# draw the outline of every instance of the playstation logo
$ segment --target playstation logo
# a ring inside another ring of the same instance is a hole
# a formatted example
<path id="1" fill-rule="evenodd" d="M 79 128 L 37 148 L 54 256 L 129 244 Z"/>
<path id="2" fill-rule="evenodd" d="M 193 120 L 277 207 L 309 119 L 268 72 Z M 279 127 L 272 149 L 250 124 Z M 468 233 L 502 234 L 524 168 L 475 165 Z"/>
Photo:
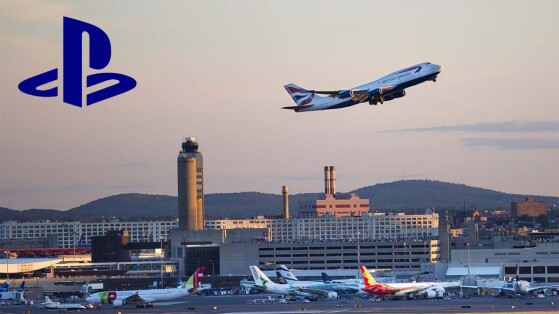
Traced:
<path id="1" fill-rule="evenodd" d="M 89 67 L 96 70 L 102 70 L 109 64 L 111 57 L 111 47 L 109 38 L 103 30 L 91 24 L 64 16 L 63 23 L 63 67 L 62 74 L 63 102 L 82 108 L 82 89 L 83 85 L 82 56 L 82 33 L 87 33 L 89 38 L 90 54 Z M 86 105 L 88 106 L 129 91 L 136 86 L 136 81 L 131 77 L 118 73 L 105 73 L 90 74 L 85 78 L 87 88 L 115 79 L 117 83 L 86 95 Z M 39 97 L 58 97 L 58 87 L 47 89 L 38 89 L 43 85 L 58 80 L 59 72 L 56 68 L 22 81 L 18 86 L 20 92 Z"/>

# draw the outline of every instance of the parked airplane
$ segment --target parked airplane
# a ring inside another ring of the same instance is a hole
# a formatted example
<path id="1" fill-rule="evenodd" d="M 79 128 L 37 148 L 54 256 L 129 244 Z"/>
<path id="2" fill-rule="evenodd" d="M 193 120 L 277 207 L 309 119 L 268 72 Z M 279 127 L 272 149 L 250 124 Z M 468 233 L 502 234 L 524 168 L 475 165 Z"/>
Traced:
<path id="1" fill-rule="evenodd" d="M 377 283 L 376 281 L 365 266 L 361 266 L 361 269 L 365 286 L 364 290 L 369 293 L 380 296 L 404 297 L 411 298 L 422 297 L 427 299 L 442 298 L 445 291 L 445 287 L 456 287 L 460 286 L 460 282 L 424 282 L 402 283 L 383 283 L 385 284 Z"/>
<path id="2" fill-rule="evenodd" d="M 542 291 L 549 288 L 554 288 L 551 286 L 531 286 L 530 282 L 524 280 L 520 280 L 519 275 L 520 275 L 519 266 L 517 265 L 516 273 L 515 278 L 511 281 L 492 282 L 491 284 L 487 284 L 483 286 L 461 286 L 464 288 L 488 288 L 497 289 L 505 293 L 519 294 L 525 296 L 535 292 Z"/>
<path id="3" fill-rule="evenodd" d="M 72 310 L 78 310 L 86 309 L 86 306 L 76 303 L 68 303 L 62 304 L 59 302 L 54 302 L 47 296 L 45 296 L 45 302 L 41 303 L 42 306 L 47 309 L 54 309 L 59 311 L 59 312 L 63 311 Z"/>
<path id="4" fill-rule="evenodd" d="M 359 286 L 353 285 L 337 283 L 325 283 L 321 281 L 301 281 L 299 280 L 294 283 L 298 287 L 304 289 L 314 289 L 326 291 L 332 291 L 337 293 L 337 295 L 355 295 L 361 292 L 363 292 Z M 289 284 L 287 280 L 282 275 L 278 270 L 277 275 L 278 279 L 278 283 L 283 284 Z"/>
<path id="5" fill-rule="evenodd" d="M 298 106 L 293 106 L 283 107 L 283 109 L 291 109 L 297 112 L 336 109 L 348 107 L 364 102 L 369 102 L 370 105 L 374 105 L 402 97 L 406 95 L 405 89 L 427 81 L 431 81 L 435 82 L 439 73 L 443 70 L 442 66 L 425 62 L 392 73 L 372 82 L 349 89 L 345 90 L 331 91 L 324 91 L 308 90 L 300 87 L 294 84 L 287 84 L 284 87 Z M 329 96 L 317 96 L 317 94 L 324 94 Z"/>
<path id="6" fill-rule="evenodd" d="M 202 276 L 205 269 L 204 267 L 199 267 L 189 279 L 187 282 L 176 288 L 142 290 L 109 291 L 95 293 L 86 298 L 87 301 L 96 304 L 100 304 L 109 303 L 116 307 L 125 305 L 126 304 L 136 304 L 136 307 L 152 307 L 154 302 L 167 301 L 194 294 L 200 291 L 200 277 Z"/>
<path id="7" fill-rule="evenodd" d="M 23 280 L 18 289 L 9 290 L 9 283 L 5 283 L 1 286 L 7 287 L 5 291 L 0 291 L 0 300 L 4 301 L 9 300 L 16 300 L 22 302 L 25 300 L 25 280 L 24 282 Z"/>
<path id="8" fill-rule="evenodd" d="M 323 279 L 322 281 L 301 281 L 284 265 L 279 264 L 276 268 L 276 271 L 278 279 L 278 283 L 282 284 L 285 283 L 291 283 L 310 288 L 328 290 L 335 291 L 339 295 L 366 295 L 368 294 L 361 289 L 364 288 L 362 280 L 355 282 L 356 279 L 349 279 L 349 281 L 331 281 L 326 273 L 322 273 Z"/>
<path id="9" fill-rule="evenodd" d="M 255 283 L 255 289 L 268 293 L 292 296 L 300 296 L 312 299 L 322 298 L 333 299 L 337 298 L 338 296 L 337 292 L 320 289 L 315 289 L 298 284 L 277 284 L 273 282 L 256 266 L 249 266 Z"/>

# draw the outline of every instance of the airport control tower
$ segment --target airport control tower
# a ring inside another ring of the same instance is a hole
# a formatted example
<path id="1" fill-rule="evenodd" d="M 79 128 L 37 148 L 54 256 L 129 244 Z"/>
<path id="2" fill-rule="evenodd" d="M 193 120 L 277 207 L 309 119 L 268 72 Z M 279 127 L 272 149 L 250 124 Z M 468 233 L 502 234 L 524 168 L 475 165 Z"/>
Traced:
<path id="1" fill-rule="evenodd" d="M 179 230 L 204 230 L 204 202 L 203 179 L 203 157 L 202 153 L 198 151 L 198 144 L 195 137 L 185 138 L 182 144 L 182 149 L 179 153 L 177 160 L 178 186 L 178 208 Z"/>

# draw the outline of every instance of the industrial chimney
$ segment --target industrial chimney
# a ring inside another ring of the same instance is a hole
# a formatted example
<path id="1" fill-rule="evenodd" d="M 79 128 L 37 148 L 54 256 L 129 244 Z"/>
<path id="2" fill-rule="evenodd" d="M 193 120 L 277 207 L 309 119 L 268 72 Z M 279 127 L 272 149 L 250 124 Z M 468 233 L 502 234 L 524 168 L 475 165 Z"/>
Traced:
<path id="1" fill-rule="evenodd" d="M 335 168 L 334 166 L 330 166 L 330 193 L 333 195 L 337 194 L 336 193 L 336 177 Z"/>
<path id="2" fill-rule="evenodd" d="M 325 194 L 327 195 L 331 194 L 330 177 L 330 166 L 324 166 L 324 176 L 325 190 Z"/>
<path id="3" fill-rule="evenodd" d="M 288 186 L 286 185 L 282 187 L 283 202 L 284 208 L 284 219 L 288 219 L 290 218 L 289 213 L 288 193 Z"/>

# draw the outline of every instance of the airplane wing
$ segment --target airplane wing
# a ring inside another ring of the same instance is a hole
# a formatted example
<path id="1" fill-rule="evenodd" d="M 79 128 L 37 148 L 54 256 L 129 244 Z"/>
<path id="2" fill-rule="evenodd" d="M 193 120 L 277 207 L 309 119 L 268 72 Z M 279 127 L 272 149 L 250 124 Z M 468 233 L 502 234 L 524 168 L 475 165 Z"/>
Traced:
<path id="1" fill-rule="evenodd" d="M 419 289 L 415 288 L 407 288 L 405 289 L 401 289 L 394 292 L 394 296 L 400 297 L 405 296 L 409 296 L 407 295 L 418 293 L 419 291 Z"/>
<path id="2" fill-rule="evenodd" d="M 143 303 L 154 302 L 155 300 L 155 299 L 147 297 L 142 297 L 137 293 L 130 296 L 123 300 L 123 303 L 131 304 Z"/>
<path id="3" fill-rule="evenodd" d="M 552 286 L 532 286 L 528 288 L 527 289 L 528 292 L 540 290 L 544 290 L 550 288 L 552 288 Z"/>
<path id="4" fill-rule="evenodd" d="M 326 298 L 328 298 L 332 291 L 323 290 L 319 289 L 308 288 L 299 286 L 297 286 L 297 289 L 298 291 L 312 294 L 320 296 Z"/>
<path id="5" fill-rule="evenodd" d="M 370 91 L 366 89 L 362 89 L 364 90 L 349 90 L 327 91 L 309 91 L 316 94 L 323 94 L 331 96 L 331 97 L 344 99 L 345 98 L 351 98 L 355 100 L 361 99 L 365 99 L 369 95 Z"/>
<path id="6" fill-rule="evenodd" d="M 369 90 L 369 89 L 346 90 L 330 91 L 321 91 L 311 90 L 310 93 L 321 94 L 325 94 L 337 98 L 351 98 L 358 101 L 363 101 L 372 96 L 379 96 L 391 91 L 398 87 L 393 85 L 387 85 L 389 86 L 384 86 Z"/>

